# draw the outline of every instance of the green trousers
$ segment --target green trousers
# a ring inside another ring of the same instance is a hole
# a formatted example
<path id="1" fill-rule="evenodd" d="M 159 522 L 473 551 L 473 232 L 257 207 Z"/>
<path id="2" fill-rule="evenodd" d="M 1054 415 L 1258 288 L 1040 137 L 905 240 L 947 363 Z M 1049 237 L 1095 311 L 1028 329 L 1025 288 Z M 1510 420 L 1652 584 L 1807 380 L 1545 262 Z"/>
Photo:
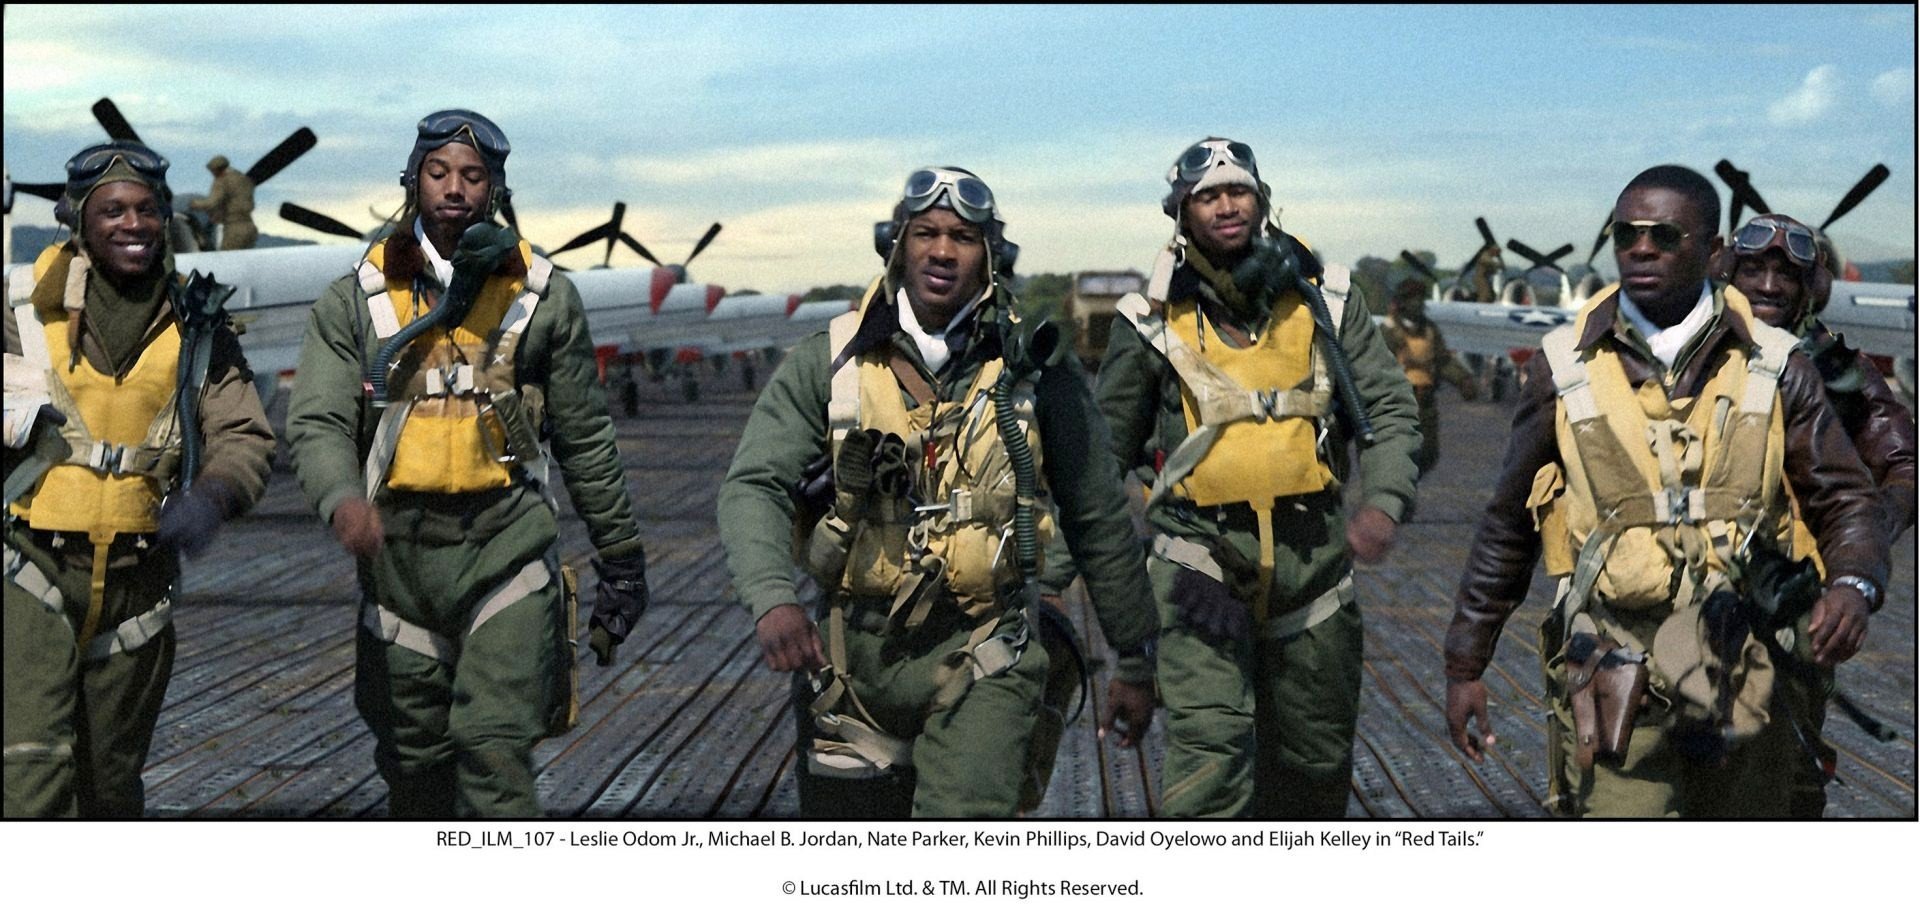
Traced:
<path id="1" fill-rule="evenodd" d="M 395 818 L 540 817 L 531 759 L 534 744 L 553 730 L 567 703 L 566 678 L 572 655 L 563 609 L 563 587 L 553 549 L 557 528 L 552 510 L 531 490 L 516 489 L 484 496 L 393 496 L 380 506 L 387 537 L 382 552 L 360 567 L 363 596 L 358 629 L 355 704 L 376 738 L 375 765 L 389 787 L 389 812 Z"/>
<path id="2" fill-rule="evenodd" d="M 1561 767 L 1554 792 L 1563 796 L 1564 806 L 1556 812 L 1580 818 L 1786 818 L 1804 798 L 1796 799 L 1795 785 L 1802 770 L 1812 771 L 1814 762 L 1796 738 L 1792 716 L 1805 713 L 1800 703 L 1807 699 L 1792 677 L 1777 669 L 1769 723 L 1755 736 L 1729 751 L 1722 762 L 1706 763 L 1689 756 L 1674 730 L 1674 717 L 1660 697 L 1652 693 L 1636 719 L 1625 758 L 1619 762 L 1596 761 L 1591 770 L 1581 770 L 1575 757 L 1575 730 L 1565 687 L 1564 646 L 1548 664 L 1550 706 L 1555 718 L 1549 734 L 1560 743 L 1550 755 Z M 1643 643 L 1652 643 L 1660 617 L 1622 616 L 1630 631 Z M 1803 657 L 1807 650 L 1806 618 L 1798 622 L 1796 642 Z"/>
<path id="3" fill-rule="evenodd" d="M 1016 663 L 994 675 L 974 681 L 950 707 L 929 711 L 938 686 L 936 673 L 946 655 L 965 645 L 973 625 L 958 617 L 943 621 L 937 616 L 915 633 L 886 632 L 877 625 L 850 624 L 847 633 L 848 666 L 854 695 L 888 734 L 911 741 L 911 769 L 872 779 L 840 779 L 801 772 L 801 814 L 809 818 L 1007 818 L 1017 813 L 1028 774 L 1029 747 L 1040 712 L 1049 659 L 1037 637 L 1030 637 Z M 813 736 L 806 708 L 813 695 L 803 676 L 796 679 L 795 697 L 803 749 Z M 1020 612 L 1008 612 L 997 631 L 1015 630 L 1026 623 Z"/>
<path id="4" fill-rule="evenodd" d="M 176 573 L 174 557 L 137 546 L 135 537 L 120 537 L 109 554 L 103 605 L 94 642 L 84 649 L 75 643 L 87 613 L 94 554 L 85 534 L 70 534 L 56 547 L 50 534 L 22 530 L 7 533 L 4 638 L 4 813 L 6 817 L 136 818 L 144 811 L 144 787 L 141 777 L 175 657 L 175 633 L 171 624 L 158 624 L 149 634 L 131 634 L 169 594 Z M 112 648 L 115 641 L 143 641 L 133 648 Z M 130 622 L 128 634 L 116 630 Z"/>
<path id="5" fill-rule="evenodd" d="M 1202 637 L 1178 622 L 1171 596 L 1177 566 L 1155 558 L 1148 562 L 1161 617 L 1157 683 L 1167 712 L 1167 744 L 1162 776 L 1161 814 L 1170 817 L 1252 817 L 1266 819 L 1322 819 L 1343 817 L 1349 796 L 1362 667 L 1363 626 L 1358 606 L 1350 602 L 1320 623 L 1290 637 L 1223 643 Z"/>

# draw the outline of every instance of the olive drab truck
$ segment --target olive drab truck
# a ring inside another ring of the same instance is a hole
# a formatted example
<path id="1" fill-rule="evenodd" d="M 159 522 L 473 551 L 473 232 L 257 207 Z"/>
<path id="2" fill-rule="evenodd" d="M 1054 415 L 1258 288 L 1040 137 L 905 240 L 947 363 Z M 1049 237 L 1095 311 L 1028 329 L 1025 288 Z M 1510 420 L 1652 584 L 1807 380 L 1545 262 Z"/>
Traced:
<path id="1" fill-rule="evenodd" d="M 1136 270 L 1117 272 L 1081 272 L 1073 275 L 1071 288 L 1063 311 L 1075 326 L 1075 352 L 1090 372 L 1096 369 L 1107 347 L 1110 326 L 1116 315 L 1116 306 L 1123 296 L 1144 292 L 1146 278 Z"/>

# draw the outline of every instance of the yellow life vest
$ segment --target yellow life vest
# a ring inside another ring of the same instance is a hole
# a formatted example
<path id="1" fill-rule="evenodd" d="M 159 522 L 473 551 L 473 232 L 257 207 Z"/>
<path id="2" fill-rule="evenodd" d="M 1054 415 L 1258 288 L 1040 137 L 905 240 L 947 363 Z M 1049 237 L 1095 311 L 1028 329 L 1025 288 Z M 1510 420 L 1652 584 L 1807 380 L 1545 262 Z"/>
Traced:
<path id="1" fill-rule="evenodd" d="M 1414 331 L 1397 318 L 1393 318 L 1394 328 L 1399 332 L 1400 342 L 1395 355 L 1410 384 L 1416 388 L 1430 388 L 1436 385 L 1434 369 L 1438 349 L 1436 328 L 1429 322 L 1422 331 Z"/>
<path id="2" fill-rule="evenodd" d="M 434 328 L 409 343 L 392 370 L 389 388 L 395 391 L 369 456 L 367 483 L 370 497 L 384 487 L 405 491 L 452 494 L 496 490 L 515 483 L 509 467 L 522 460 L 540 465 L 537 475 L 544 476 L 544 459 L 536 447 L 528 454 L 528 434 L 496 408 L 516 387 L 514 363 L 518 342 L 545 292 L 552 265 L 521 240 L 518 253 L 529 266 L 526 278 L 488 277 L 461 323 L 452 329 Z M 383 341 L 429 310 L 408 285 L 389 281 L 382 271 L 387 248 L 385 242 L 371 249 L 357 271 L 377 337 Z"/>
<path id="3" fill-rule="evenodd" d="M 884 346 L 848 361 L 835 376 L 835 397 L 828 414 L 842 416 L 832 430 L 831 444 L 835 459 L 848 431 L 872 429 L 906 441 L 918 511 L 882 505 L 866 518 L 841 518 L 855 527 L 840 588 L 849 595 L 908 598 L 922 577 L 939 576 L 963 613 L 973 619 L 987 619 L 1000 607 L 999 595 L 1020 579 L 1011 539 L 1016 495 L 1012 465 L 999 433 L 991 392 L 1005 367 L 999 358 L 984 363 L 961 400 L 924 402 L 909 410 Z M 1035 457 L 1036 474 L 1041 473 L 1041 447 L 1034 417 L 1031 379 L 1016 384 L 1012 398 L 1020 426 Z M 1043 550 L 1052 533 L 1051 511 L 1043 496 L 1034 513 Z M 857 327 L 862 313 L 850 313 L 835 319 L 848 338 Z M 906 627 L 916 626 L 925 617 L 908 617 Z M 917 606 L 920 616 L 931 607 Z"/>
<path id="4" fill-rule="evenodd" d="M 1632 387 L 1612 341 L 1604 340 L 1583 353 L 1575 347 L 1598 304 L 1614 291 L 1604 289 L 1573 324 L 1548 333 L 1542 344 L 1557 390 L 1555 433 L 1561 462 L 1540 469 L 1529 502 L 1541 530 L 1548 572 L 1564 579 L 1561 610 L 1571 630 L 1595 630 L 1648 657 L 1656 693 L 1698 709 L 1692 712 L 1712 719 L 1730 740 L 1749 737 L 1766 724 L 1774 674 L 1768 652 L 1749 634 L 1730 667 L 1707 651 L 1703 607 L 1711 593 L 1731 587 L 1729 569 L 1754 536 L 1770 538 L 1784 553 L 1793 554 L 1788 493 L 1784 480 L 1784 421 L 1777 387 L 1795 340 L 1753 319 L 1745 299 L 1729 288 L 1723 306 L 1748 325 L 1757 345 L 1724 347 L 1698 395 L 1670 400 L 1657 378 Z"/>
<path id="5" fill-rule="evenodd" d="M 1272 513 L 1276 499 L 1324 491 L 1337 483 L 1321 445 L 1322 422 L 1331 410 L 1333 387 L 1324 357 L 1316 349 L 1312 313 L 1298 293 L 1289 291 L 1274 302 L 1264 335 L 1244 350 L 1227 345 L 1193 301 L 1174 302 L 1159 312 L 1143 295 L 1128 295 L 1115 308 L 1170 364 L 1179 382 L 1188 435 L 1166 460 L 1148 497 L 1149 506 L 1174 493 L 1202 507 L 1246 502 L 1255 514 L 1259 544 L 1257 590 L 1250 599 L 1257 624 L 1265 625 L 1274 567 Z M 1348 287 L 1345 272 L 1328 269 L 1323 294 L 1335 328 L 1343 323 Z M 1219 579 L 1210 561 L 1194 569 Z"/>
<path id="6" fill-rule="evenodd" d="M 180 328 L 169 312 L 162 331 L 146 345 L 125 377 L 117 378 L 99 371 L 69 347 L 70 311 L 62 306 L 39 308 L 32 301 L 14 306 L 25 364 L 47 372 L 50 404 L 68 418 L 60 430 L 72 453 L 63 463 L 50 467 L 29 492 L 8 508 L 37 530 L 89 533 L 99 543 L 123 533 L 148 533 L 157 529 L 159 501 L 172 486 L 180 461 L 181 436 L 175 407 L 181 350 Z M 64 303 L 77 305 L 84 295 L 90 263 L 65 251 L 55 258 L 42 257 L 35 267 L 36 280 L 65 276 Z"/>

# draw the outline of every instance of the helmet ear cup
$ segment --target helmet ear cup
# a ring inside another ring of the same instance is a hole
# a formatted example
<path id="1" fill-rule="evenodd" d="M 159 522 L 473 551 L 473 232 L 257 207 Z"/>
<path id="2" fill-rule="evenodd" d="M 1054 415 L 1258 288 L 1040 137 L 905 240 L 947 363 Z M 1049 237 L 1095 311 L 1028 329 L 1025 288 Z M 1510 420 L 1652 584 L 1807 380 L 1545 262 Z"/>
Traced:
<path id="1" fill-rule="evenodd" d="M 1811 313 L 1818 314 L 1824 310 L 1831 294 L 1833 279 L 1832 274 L 1827 266 L 1825 257 L 1823 255 L 1813 267 L 1807 271 L 1807 289 L 1808 303 Z"/>
<path id="2" fill-rule="evenodd" d="M 875 251 L 883 261 L 890 262 L 900 231 L 900 223 L 893 220 L 885 220 L 874 223 L 874 243 Z"/>

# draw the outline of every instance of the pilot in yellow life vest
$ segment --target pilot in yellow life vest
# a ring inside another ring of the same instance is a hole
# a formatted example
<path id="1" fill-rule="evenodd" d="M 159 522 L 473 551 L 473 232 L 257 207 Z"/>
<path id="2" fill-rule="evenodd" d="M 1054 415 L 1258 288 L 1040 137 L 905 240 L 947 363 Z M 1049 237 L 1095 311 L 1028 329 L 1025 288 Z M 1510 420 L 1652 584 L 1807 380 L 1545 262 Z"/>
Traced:
<path id="1" fill-rule="evenodd" d="M 1422 476 L 1438 461 L 1440 420 L 1437 398 L 1438 383 L 1443 380 L 1455 385 L 1464 400 L 1478 399 L 1479 390 L 1473 374 L 1447 346 L 1439 326 L 1427 318 L 1425 308 L 1426 286 L 1417 279 L 1408 278 L 1395 287 L 1387 320 L 1382 327 L 1382 334 L 1403 369 L 1412 388 L 1419 411 L 1422 445 L 1414 460 Z"/>
<path id="2" fill-rule="evenodd" d="M 1095 395 L 1111 429 L 1117 459 L 1152 480 L 1146 518 L 1154 533 L 1149 569 L 1161 625 L 1158 685 L 1169 716 L 1161 811 L 1168 816 L 1340 818 L 1347 808 L 1360 689 L 1363 624 L 1353 588 L 1353 560 L 1381 560 L 1414 503 L 1418 433 L 1412 391 L 1362 303 L 1351 300 L 1347 270 L 1320 262 L 1304 243 L 1281 230 L 1272 197 L 1247 144 L 1216 137 L 1189 146 L 1169 170 L 1163 210 L 1175 223 L 1175 235 L 1160 256 L 1146 294 L 1121 300 Z M 1356 444 L 1362 492 L 1346 499 L 1350 444 Z"/>
<path id="3" fill-rule="evenodd" d="M 1446 643 L 1449 727 L 1455 744 L 1475 761 L 1493 744 L 1482 677 L 1502 625 L 1524 596 L 1537 558 L 1561 584 L 1541 636 L 1550 708 L 1550 810 L 1588 816 L 1776 817 L 1785 815 L 1795 768 L 1813 760 L 1782 698 L 1782 677 L 1804 677 L 1851 657 L 1867 612 L 1877 607 L 1887 572 L 1887 536 L 1870 477 L 1826 398 L 1818 372 L 1790 335 L 1755 319 L 1743 294 L 1708 282 L 1708 263 L 1720 249 L 1718 193 L 1692 170 L 1672 165 L 1649 169 L 1630 182 L 1617 201 L 1610 229 L 1622 282 L 1592 298 L 1572 324 L 1548 333 L 1521 399 L 1505 466 L 1472 547 Z M 1820 542 L 1827 584 L 1823 591 L 1791 535 L 1795 499 Z"/>
<path id="4" fill-rule="evenodd" d="M 1020 311 L 1006 283 L 1015 256 L 988 185 L 964 169 L 928 168 L 912 173 L 891 218 L 876 227 L 876 249 L 888 267 L 851 312 L 786 357 L 758 400 L 719 496 L 719 523 L 737 593 L 756 617 L 759 643 L 771 669 L 794 672 L 805 768 L 800 779 L 802 814 L 811 817 L 1008 817 L 1020 803 L 1049 660 L 1032 622 L 1039 562 L 1055 521 L 1089 577 L 1095 609 L 1121 660 L 1109 689 L 1109 714 L 1119 712 L 1136 739 L 1150 722 L 1153 624 L 1139 547 L 1133 537 L 1118 472 L 1081 371 L 1051 326 Z M 813 613 L 803 608 L 792 577 L 801 562 L 823 594 Z M 817 514 L 794 503 L 810 479 L 834 492 Z"/>
<path id="5" fill-rule="evenodd" d="M 355 701 L 376 738 L 375 763 L 389 787 L 389 812 L 396 817 L 539 816 L 530 754 L 536 741 L 571 726 L 575 646 L 570 571 L 560 560 L 550 474 L 557 468 L 599 554 L 597 595 L 588 637 L 603 666 L 646 607 L 645 561 L 580 299 L 572 284 L 493 217 L 505 206 L 507 140 L 494 123 L 468 110 L 446 110 L 424 117 L 401 180 L 409 195 L 392 234 L 372 246 L 354 274 L 334 282 L 314 304 L 287 424 L 300 483 L 344 547 L 357 559 L 360 585 Z"/>
<path id="6" fill-rule="evenodd" d="M 6 545 L 5 816 L 140 817 L 144 807 L 141 773 L 170 674 L 177 639 L 171 622 L 180 557 L 199 554 L 222 522 L 247 510 L 265 488 L 274 442 L 241 350 L 221 305 L 232 291 L 200 276 L 177 277 L 165 227 L 171 215 L 166 160 L 138 143 L 118 142 L 89 147 L 67 162 L 67 185 L 55 213 L 73 232 L 72 240 L 46 249 L 31 272 L 13 275 L 5 318 Z"/>

